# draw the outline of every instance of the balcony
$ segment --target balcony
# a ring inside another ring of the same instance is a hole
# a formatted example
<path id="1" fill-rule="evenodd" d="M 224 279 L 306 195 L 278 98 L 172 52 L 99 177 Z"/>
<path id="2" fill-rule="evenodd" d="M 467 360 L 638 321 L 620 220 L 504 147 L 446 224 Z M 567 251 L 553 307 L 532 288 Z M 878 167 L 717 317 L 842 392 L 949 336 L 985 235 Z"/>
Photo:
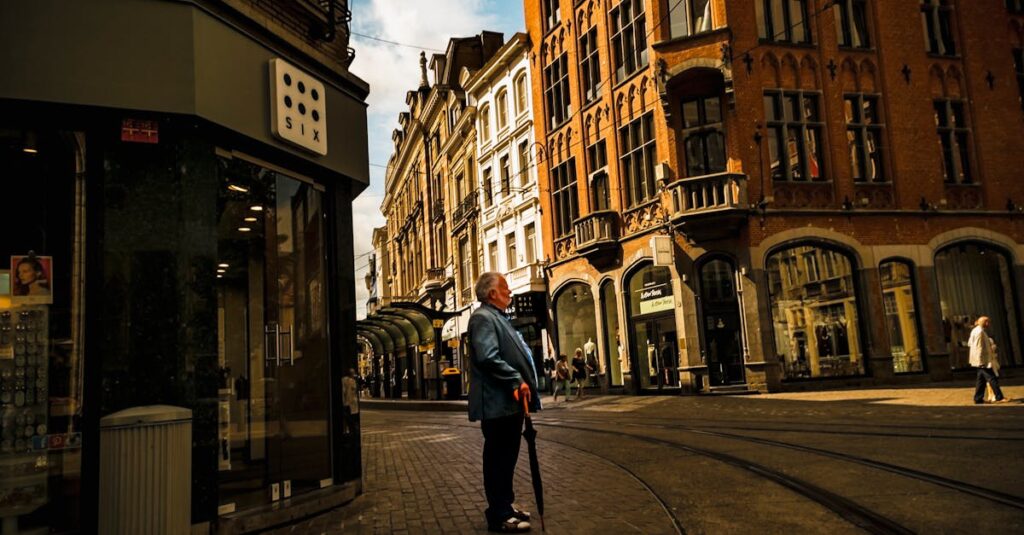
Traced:
<path id="1" fill-rule="evenodd" d="M 523 286 L 528 286 L 536 283 L 543 284 L 543 269 L 541 265 L 536 263 L 526 264 L 521 266 L 508 272 L 506 279 L 511 289 L 512 288 Z"/>
<path id="2" fill-rule="evenodd" d="M 747 220 L 749 210 L 747 198 L 747 175 L 735 173 L 720 173 L 718 174 L 679 179 L 668 185 L 668 191 L 671 198 L 670 221 L 693 241 L 717 239 L 733 235 Z"/>
<path id="3" fill-rule="evenodd" d="M 422 287 L 422 292 L 426 292 L 430 290 L 446 286 L 453 281 L 447 274 L 445 267 L 434 267 L 426 269 L 425 278 Z"/>
<path id="4" fill-rule="evenodd" d="M 469 193 L 455 208 L 452 213 L 452 222 L 453 230 L 458 228 L 473 215 L 477 212 L 478 206 L 477 197 L 475 193 Z"/>
<path id="5" fill-rule="evenodd" d="M 617 212 L 612 210 L 594 211 L 576 220 L 574 224 L 576 250 L 577 254 L 587 257 L 594 264 L 606 264 L 614 261 L 620 248 L 618 243 L 619 233 L 619 216 Z"/>

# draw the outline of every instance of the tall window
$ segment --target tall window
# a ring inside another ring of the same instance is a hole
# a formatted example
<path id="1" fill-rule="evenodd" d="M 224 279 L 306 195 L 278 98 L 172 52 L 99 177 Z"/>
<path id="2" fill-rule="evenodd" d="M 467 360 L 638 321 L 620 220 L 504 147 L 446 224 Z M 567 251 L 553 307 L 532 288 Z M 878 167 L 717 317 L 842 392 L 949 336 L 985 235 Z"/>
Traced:
<path id="1" fill-rule="evenodd" d="M 508 126 L 508 101 L 507 90 L 503 90 L 497 94 L 495 106 L 497 107 L 496 113 L 497 123 L 496 127 L 498 131 L 500 131 Z"/>
<path id="2" fill-rule="evenodd" d="M 520 179 L 520 185 L 525 187 L 529 181 L 530 152 L 529 151 L 530 145 L 528 141 L 522 141 L 518 146 L 518 159 Z"/>
<path id="3" fill-rule="evenodd" d="M 559 5 L 560 0 L 543 0 L 543 13 L 545 17 L 545 31 L 549 30 L 557 26 L 561 19 Z"/>
<path id="4" fill-rule="evenodd" d="M 505 237 L 506 251 L 507 271 L 515 270 L 518 266 L 518 260 L 516 242 L 516 236 L 514 232 L 506 235 Z"/>
<path id="5" fill-rule="evenodd" d="M 913 281 L 911 276 L 912 266 L 904 261 L 887 261 L 878 266 L 882 291 L 884 312 L 890 340 L 890 349 L 893 359 L 894 372 L 899 373 L 923 371 L 922 357 L 920 348 L 914 297 Z"/>
<path id="6" fill-rule="evenodd" d="M 472 270 L 472 254 L 470 248 L 470 242 L 468 236 L 461 236 L 458 241 L 459 261 L 460 268 L 459 273 L 459 281 L 465 303 L 472 299 L 471 289 L 474 282 Z"/>
<path id="7" fill-rule="evenodd" d="M 789 379 L 858 375 L 865 373 L 859 344 L 857 304 L 852 263 L 847 255 L 812 245 L 797 245 L 769 255 L 765 269 L 768 279 L 769 305 L 771 310 L 776 354 L 782 356 L 784 378 Z M 822 265 L 834 271 L 834 276 L 822 277 Z"/>
<path id="8" fill-rule="evenodd" d="M 565 122 L 571 114 L 570 95 L 567 72 L 567 54 L 563 54 L 555 59 L 544 69 L 545 89 L 545 98 L 548 110 L 549 127 L 553 129 Z"/>
<path id="9" fill-rule="evenodd" d="M 614 64 L 616 71 L 616 80 L 621 81 L 648 65 L 648 56 L 645 17 L 645 0 L 622 0 L 616 7 L 611 10 L 611 42 L 614 58 Z"/>
<path id="10" fill-rule="evenodd" d="M 871 47 L 867 26 L 867 0 L 837 0 L 833 6 L 837 29 L 839 46 L 855 48 L 867 48 Z"/>
<path id="11" fill-rule="evenodd" d="M 536 260 L 536 229 L 534 223 L 528 223 L 524 229 L 524 246 L 525 262 L 528 264 L 533 264 Z"/>
<path id="12" fill-rule="evenodd" d="M 570 158 L 551 170 L 552 195 L 554 239 L 558 239 L 570 235 L 573 231 L 573 223 L 579 216 L 575 162 L 575 158 Z"/>
<path id="13" fill-rule="evenodd" d="M 776 180 L 815 181 L 823 179 L 821 156 L 822 152 L 821 141 L 822 124 L 818 110 L 818 95 L 797 91 L 765 91 L 764 100 L 772 178 Z"/>
<path id="14" fill-rule="evenodd" d="M 591 202 L 592 211 L 606 210 L 610 209 L 610 200 L 608 180 L 606 145 L 603 139 L 587 147 L 587 155 L 588 175 L 590 180 Z"/>
<path id="15" fill-rule="evenodd" d="M 1024 49 L 1019 48 L 1013 50 L 1013 55 L 1017 82 L 1019 90 L 1019 99 L 1021 103 L 1022 109 L 1024 109 Z"/>
<path id="16" fill-rule="evenodd" d="M 516 114 L 518 115 L 526 112 L 527 108 L 527 93 L 528 89 L 526 83 L 526 75 L 525 72 L 516 77 L 514 85 L 515 89 L 516 107 Z"/>
<path id="17" fill-rule="evenodd" d="M 878 107 L 878 97 L 860 94 L 844 96 L 844 105 L 853 178 L 858 182 L 886 182 L 886 178 L 883 165 L 882 152 L 882 132 L 883 128 Z"/>
<path id="18" fill-rule="evenodd" d="M 497 241 L 493 241 L 488 243 L 488 251 L 489 265 L 488 267 L 489 271 L 499 271 L 498 262 L 498 248 Z"/>
<path id="19" fill-rule="evenodd" d="M 711 97 L 699 97 L 682 101 L 683 136 L 686 154 L 687 176 L 693 177 L 726 171 L 725 139 L 721 111 L 721 99 L 718 95 Z"/>
<path id="20" fill-rule="evenodd" d="M 669 9 L 670 35 L 673 38 L 689 36 L 712 30 L 712 0 L 667 0 Z"/>
<path id="21" fill-rule="evenodd" d="M 589 102 L 595 99 L 599 95 L 600 89 L 600 78 L 599 45 L 597 41 L 597 28 L 595 26 L 581 35 L 579 40 L 580 76 L 584 98 L 584 102 Z"/>
<path id="22" fill-rule="evenodd" d="M 796 43 L 809 43 L 811 39 L 810 30 L 807 21 L 806 0 L 756 0 L 755 7 L 759 36 L 761 40 L 773 42 Z"/>
<path id="23" fill-rule="evenodd" d="M 510 183 L 510 175 L 509 158 L 507 154 L 499 159 L 501 193 L 502 191 L 503 196 L 508 196 L 511 190 Z"/>
<path id="24" fill-rule="evenodd" d="M 653 112 L 649 112 L 643 116 L 620 128 L 619 134 L 622 153 L 620 160 L 620 171 L 626 185 L 627 205 L 631 207 L 641 204 L 654 197 L 656 193 L 654 174 L 655 142 L 653 131 Z"/>
<path id="25" fill-rule="evenodd" d="M 926 50 L 930 53 L 934 54 L 952 56 L 957 54 L 953 33 L 953 8 L 951 0 L 922 0 L 920 6 L 925 37 Z"/>
<path id="26" fill-rule="evenodd" d="M 492 172 L 491 168 L 490 167 L 483 169 L 483 176 L 482 185 L 485 202 L 485 207 L 489 207 L 493 205 L 493 201 Z"/>
<path id="27" fill-rule="evenodd" d="M 943 163 L 943 174 L 945 182 L 951 184 L 969 184 L 973 182 L 971 171 L 971 164 L 969 144 L 970 132 L 966 116 L 965 103 L 961 100 L 948 100 L 940 99 L 934 101 L 935 119 Z"/>
<path id="28" fill-rule="evenodd" d="M 490 138 L 490 106 L 484 106 L 480 112 L 479 125 L 481 142 L 487 142 Z"/>

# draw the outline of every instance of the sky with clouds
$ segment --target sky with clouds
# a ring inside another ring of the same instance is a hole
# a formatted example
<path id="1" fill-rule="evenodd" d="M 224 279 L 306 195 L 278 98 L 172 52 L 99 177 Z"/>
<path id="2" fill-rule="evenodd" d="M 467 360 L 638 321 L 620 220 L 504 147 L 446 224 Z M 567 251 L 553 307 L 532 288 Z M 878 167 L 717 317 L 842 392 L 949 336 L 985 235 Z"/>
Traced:
<path id="1" fill-rule="evenodd" d="M 353 33 L 412 46 L 400 46 L 357 35 L 352 36 L 351 45 L 357 52 L 350 71 L 370 84 L 368 116 L 369 151 L 371 184 L 353 203 L 353 226 L 358 317 L 363 317 L 368 293 L 363 282 L 368 266 L 373 228 L 382 226 L 385 222 L 379 208 L 384 192 L 384 167 L 392 153 L 391 132 L 398 126 L 397 116 L 405 107 L 405 92 L 417 87 L 420 79 L 419 68 L 419 51 L 429 54 L 445 51 L 449 38 L 473 36 L 485 29 L 504 33 L 506 39 L 516 32 L 524 30 L 523 5 L 520 0 L 350 0 L 353 15 L 351 29 Z"/>

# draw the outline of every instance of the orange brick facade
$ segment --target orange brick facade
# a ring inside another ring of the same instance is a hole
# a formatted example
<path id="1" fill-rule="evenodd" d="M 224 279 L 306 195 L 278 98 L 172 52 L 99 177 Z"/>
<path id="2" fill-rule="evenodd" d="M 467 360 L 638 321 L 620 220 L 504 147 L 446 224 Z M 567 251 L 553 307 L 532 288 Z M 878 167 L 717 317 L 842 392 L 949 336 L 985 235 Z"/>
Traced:
<path id="1" fill-rule="evenodd" d="M 632 319 L 638 295 L 628 281 L 654 259 L 651 236 L 672 236 L 671 282 L 674 328 L 663 320 L 659 340 L 646 345 L 649 356 L 668 350 L 675 380 L 657 386 L 704 393 L 716 382 L 709 364 L 718 337 L 710 323 L 723 323 L 703 286 L 709 259 L 720 258 L 732 271 L 742 357 L 740 378 L 716 385 L 764 390 L 829 387 L 845 383 L 898 382 L 948 378 L 959 365 L 956 326 L 968 320 L 954 312 L 949 289 L 965 284 L 945 266 L 941 280 L 936 273 L 936 255 L 970 243 L 1001 256 L 1002 290 L 1009 295 L 1006 317 L 1004 356 L 1011 365 L 1021 363 L 1021 313 L 1017 305 L 1024 290 L 1024 182 L 1024 121 L 1013 50 L 1024 48 L 1024 16 L 1010 13 L 1002 0 L 839 2 L 861 6 L 869 47 L 840 46 L 840 18 L 829 0 L 807 0 L 802 20 L 808 43 L 777 43 L 759 37 L 760 4 L 768 11 L 783 3 L 740 0 L 711 0 L 700 31 L 680 37 L 678 12 L 705 2 L 686 0 L 525 0 L 525 16 L 530 41 L 537 138 L 546 150 L 538 171 L 543 213 L 554 328 L 581 331 L 560 321 L 560 292 L 585 288 L 594 298 L 593 335 L 599 342 L 603 386 L 633 391 L 654 386 L 636 378 L 645 346 L 634 331 L 651 319 Z M 799 377 L 805 351 L 792 322 L 779 326 L 785 305 L 766 268 L 798 244 L 840 253 L 852 266 L 843 287 L 851 293 L 838 331 L 820 320 L 808 321 L 802 333 L 817 338 L 811 369 L 847 369 L 834 375 L 846 381 L 817 381 L 824 374 Z M 916 325 L 921 373 L 904 373 L 894 356 L 902 345 L 887 315 L 896 308 L 879 264 L 895 257 L 906 261 L 913 282 L 907 293 L 916 305 L 909 316 Z M 684 126 L 683 102 L 706 97 L 720 103 L 725 162 L 712 173 L 694 172 L 686 141 L 699 130 Z M 809 145 L 807 161 L 771 156 L 772 124 L 764 100 L 777 92 L 785 103 L 789 95 L 809 95 L 814 103 L 818 138 L 779 138 L 791 155 Z M 619 130 L 649 112 L 653 117 L 655 192 L 638 203 L 623 167 L 624 140 Z M 874 101 L 875 165 L 866 164 L 879 180 L 855 180 L 845 98 L 865 98 Z M 613 39 L 625 4 L 636 14 L 643 5 L 647 65 L 617 78 Z M 571 158 L 575 165 L 578 209 L 573 232 L 555 232 L 563 206 L 554 206 L 554 169 Z M 568 57 L 569 119 L 552 127 L 547 67 L 564 52 Z M 600 75 L 597 97 L 585 103 L 580 37 L 596 27 Z M 598 210 L 586 147 L 606 141 L 609 213 Z M 937 124 L 936 103 L 949 101 L 958 127 L 953 160 L 945 160 Z M 923 17 L 939 20 L 940 12 L 955 53 L 929 53 Z M 817 361 L 835 360 L 836 336 L 859 353 L 860 372 L 848 360 L 829 367 Z M 772 175 L 799 166 L 817 180 L 777 180 Z M 616 382 L 609 377 L 616 357 L 634 371 Z M 604 283 L 614 286 L 614 303 L 600 299 Z M 956 161 L 952 181 L 944 180 L 944 161 Z M 787 347 L 799 355 L 786 363 Z M 556 348 L 571 355 L 572 347 Z"/>

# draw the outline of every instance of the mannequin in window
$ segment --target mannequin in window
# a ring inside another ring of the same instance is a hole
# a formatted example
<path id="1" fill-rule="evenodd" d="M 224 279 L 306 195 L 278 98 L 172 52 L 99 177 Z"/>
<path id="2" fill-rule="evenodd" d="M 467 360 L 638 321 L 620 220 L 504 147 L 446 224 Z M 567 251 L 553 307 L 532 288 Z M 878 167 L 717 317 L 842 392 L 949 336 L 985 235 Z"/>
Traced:
<path id="1" fill-rule="evenodd" d="M 630 364 L 628 356 L 626 349 L 622 344 L 617 334 L 616 336 L 616 345 L 618 354 L 618 358 L 620 363 L 621 369 L 623 373 L 630 373 Z"/>
<path id="2" fill-rule="evenodd" d="M 588 338 L 587 342 L 583 346 L 586 364 L 589 369 L 589 373 L 592 378 L 599 373 L 599 366 L 596 353 L 596 345 L 592 340 L 592 338 Z"/>

